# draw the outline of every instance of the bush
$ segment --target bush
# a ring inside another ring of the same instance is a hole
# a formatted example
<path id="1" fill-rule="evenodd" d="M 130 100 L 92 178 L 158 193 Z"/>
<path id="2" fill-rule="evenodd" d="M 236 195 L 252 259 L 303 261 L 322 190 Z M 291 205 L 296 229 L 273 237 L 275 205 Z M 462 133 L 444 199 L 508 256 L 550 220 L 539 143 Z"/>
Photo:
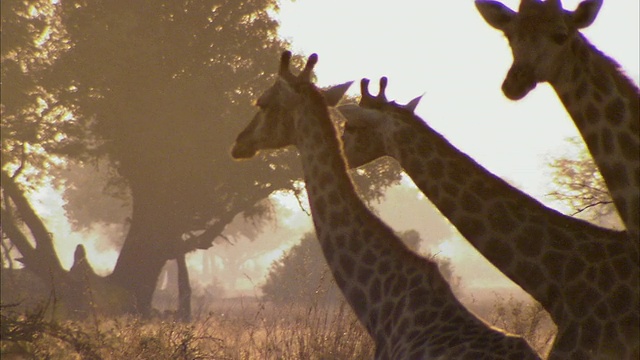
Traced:
<path id="1" fill-rule="evenodd" d="M 334 280 L 332 273 L 327 265 L 319 243 L 314 233 L 307 233 L 302 238 L 300 243 L 294 246 L 278 260 L 272 264 L 265 284 L 261 287 L 265 300 L 281 304 L 289 303 L 306 304 L 336 304 L 344 299 Z M 449 258 L 426 254 L 427 258 L 438 263 L 441 272 L 454 290 L 460 286 L 460 278 L 454 275 L 454 270 Z M 398 235 L 408 248 L 417 253 L 422 240 L 418 232 L 410 229 Z"/>
<path id="2" fill-rule="evenodd" d="M 538 302 L 528 303 L 511 297 L 507 300 L 497 294 L 493 309 L 488 321 L 493 325 L 510 333 L 516 334 L 524 338 L 531 346 L 535 350 L 542 355 L 546 355 L 550 349 L 557 331 L 556 327 L 549 315 Z"/>
<path id="3" fill-rule="evenodd" d="M 337 302 L 343 298 L 327 265 L 319 243 L 314 233 L 307 233 L 302 238 L 300 243 L 294 246 L 278 260 L 272 264 L 266 282 L 262 287 L 262 291 L 265 300 L 281 304 L 288 303 L 311 304 L 319 302 L 325 304 Z"/>

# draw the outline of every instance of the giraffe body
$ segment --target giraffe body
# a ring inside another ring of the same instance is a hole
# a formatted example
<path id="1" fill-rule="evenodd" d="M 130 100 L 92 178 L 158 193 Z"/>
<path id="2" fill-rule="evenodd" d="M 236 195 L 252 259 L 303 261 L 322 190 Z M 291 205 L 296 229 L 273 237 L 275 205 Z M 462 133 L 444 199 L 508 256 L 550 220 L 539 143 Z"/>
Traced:
<path id="1" fill-rule="evenodd" d="M 502 86 L 503 92 L 509 99 L 516 100 L 521 99 L 540 82 L 547 82 L 552 86 L 573 120 L 603 176 L 614 202 L 631 238 L 638 242 L 640 238 L 640 100 L 638 87 L 622 73 L 617 63 L 596 49 L 578 30 L 593 23 L 602 4 L 602 0 L 584 0 L 574 12 L 563 10 L 559 0 L 522 0 L 518 13 L 495 1 L 477 0 L 476 5 L 487 23 L 505 33 L 511 47 L 514 61 Z"/>
<path id="2" fill-rule="evenodd" d="M 639 293 L 638 251 L 624 232 L 601 228 L 587 222 L 567 216 L 546 207 L 494 175 L 456 148 L 413 113 L 416 102 L 403 106 L 387 101 L 384 92 L 386 81 L 383 77 L 380 94 L 374 98 L 367 92 L 368 81 L 363 79 L 361 106 L 347 105 L 338 108 L 347 119 L 343 136 L 344 151 L 350 165 L 356 167 L 384 156 L 394 157 L 420 189 L 474 247 L 507 276 L 543 305 L 558 327 L 558 334 L 549 358 L 555 359 L 578 358 L 583 355 L 627 359 L 638 355 L 638 311 Z"/>
<path id="3" fill-rule="evenodd" d="M 273 149 L 295 144 L 299 151 L 314 224 L 324 255 L 338 286 L 359 319 L 375 342 L 377 359 L 532 359 L 538 358 L 523 339 L 505 334 L 486 325 L 460 304 L 433 262 L 423 258 L 408 250 L 391 229 L 371 213 L 358 197 L 348 174 L 336 130 L 328 112 L 327 103 L 333 104 L 332 96 L 325 93 L 324 97 L 309 80 L 310 71 L 317 58 L 312 55 L 300 76 L 294 77 L 288 70 L 290 53 L 284 53 L 282 59 L 280 73 L 275 85 L 266 91 L 256 103 L 261 109 L 244 131 L 239 134 L 231 154 L 236 158 L 249 158 L 262 149 Z"/>

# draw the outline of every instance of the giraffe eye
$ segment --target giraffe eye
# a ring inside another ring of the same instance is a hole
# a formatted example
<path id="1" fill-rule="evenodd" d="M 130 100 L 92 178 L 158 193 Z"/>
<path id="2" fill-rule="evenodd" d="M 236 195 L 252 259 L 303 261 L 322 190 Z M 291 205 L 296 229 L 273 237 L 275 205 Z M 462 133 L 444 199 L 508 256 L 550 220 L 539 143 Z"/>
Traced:
<path id="1" fill-rule="evenodd" d="M 567 33 L 561 32 L 557 32 L 559 33 L 553 33 L 551 37 L 554 42 L 559 45 L 562 45 L 568 38 L 569 37 Z"/>

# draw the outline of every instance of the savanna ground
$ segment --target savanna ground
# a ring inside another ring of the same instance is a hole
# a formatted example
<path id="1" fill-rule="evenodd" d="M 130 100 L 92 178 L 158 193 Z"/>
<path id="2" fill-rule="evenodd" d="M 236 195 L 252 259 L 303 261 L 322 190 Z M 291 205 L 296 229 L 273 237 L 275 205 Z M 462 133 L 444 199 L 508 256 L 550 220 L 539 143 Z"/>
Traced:
<path id="1" fill-rule="evenodd" d="M 314 304 L 305 306 L 275 304 L 247 297 L 215 301 L 195 309 L 194 321 L 187 324 L 170 320 L 171 314 L 159 315 L 150 321 L 129 317 L 106 318 L 94 312 L 82 320 L 57 320 L 51 305 L 19 312 L 12 306 L 2 305 L 1 359 L 231 359 L 372 359 L 375 346 L 345 303 L 333 306 Z M 493 301 L 475 303 L 475 312 L 494 325 L 523 336 L 544 356 L 556 331 L 543 310 L 539 306 L 497 296 Z"/>

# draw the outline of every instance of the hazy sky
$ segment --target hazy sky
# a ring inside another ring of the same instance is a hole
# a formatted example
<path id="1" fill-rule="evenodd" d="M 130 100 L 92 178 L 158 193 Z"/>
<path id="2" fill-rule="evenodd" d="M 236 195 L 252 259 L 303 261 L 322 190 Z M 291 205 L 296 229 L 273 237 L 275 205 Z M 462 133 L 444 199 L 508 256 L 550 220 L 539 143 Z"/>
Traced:
<path id="1" fill-rule="evenodd" d="M 549 85 L 540 85 L 523 100 L 516 102 L 508 101 L 499 89 L 512 60 L 508 44 L 500 32 L 488 26 L 478 13 L 472 0 L 452 0 L 448 1 L 418 0 L 375 1 L 367 0 L 300 0 L 293 3 L 283 1 L 279 17 L 281 21 L 281 35 L 291 41 L 293 51 L 307 55 L 316 52 L 320 59 L 316 69 L 319 85 L 331 85 L 350 80 L 357 80 L 350 92 L 359 93 L 358 81 L 363 77 L 374 79 L 373 85 L 381 75 L 389 78 L 388 97 L 402 103 L 425 93 L 417 112 L 429 124 L 457 146 L 495 173 L 506 178 L 534 195 L 543 195 L 546 191 L 542 185 L 547 178 L 541 176 L 546 157 L 564 145 L 563 139 L 577 134 L 576 128 Z M 639 69 L 639 2 L 635 0 L 605 1 L 594 24 L 583 33 L 601 50 L 618 61 L 630 76 L 637 82 Z M 579 1 L 563 1 L 566 9 L 575 9 Z M 507 0 L 504 4 L 516 10 L 520 0 Z"/>
<path id="2" fill-rule="evenodd" d="M 523 100 L 514 103 L 503 96 L 500 86 L 512 60 L 508 45 L 501 33 L 487 25 L 477 11 L 472 0 L 450 0 L 446 1 L 412 0 L 378 1 L 374 0 L 299 0 L 293 3 L 283 0 L 278 17 L 281 23 L 281 35 L 292 42 L 292 51 L 308 55 L 316 51 L 320 59 L 316 69 L 319 85 L 323 86 L 356 80 L 349 93 L 359 94 L 358 81 L 363 77 L 372 78 L 375 85 L 380 75 L 389 77 L 388 97 L 402 103 L 425 93 L 417 112 L 429 125 L 449 139 L 452 143 L 489 169 L 540 200 L 547 191 L 548 171 L 543 167 L 552 158 L 563 154 L 564 138 L 578 135 L 573 123 L 549 86 L 541 84 Z M 594 24 L 583 32 L 594 45 L 619 62 L 628 75 L 638 82 L 639 72 L 639 4 L 637 0 L 606 0 Z M 448 226 L 445 221 L 417 191 L 394 187 L 390 192 L 388 200 L 378 206 L 382 218 L 399 231 L 415 228 L 429 241 L 429 226 L 439 227 Z M 435 244 L 424 244 L 426 248 L 452 258 L 458 275 L 470 286 L 506 285 L 497 272 L 489 275 L 481 271 L 492 267 L 452 230 L 448 237 Z M 264 273 L 272 260 L 278 257 L 312 227 L 310 217 L 298 210 L 295 200 L 282 205 L 290 209 L 278 219 L 280 228 L 263 234 L 257 241 L 269 241 L 279 248 L 247 264 L 252 273 Z M 70 265 L 75 244 L 86 243 L 89 257 L 99 270 L 109 272 L 117 257 L 117 251 L 101 252 L 82 239 L 87 234 L 71 234 L 68 224 L 50 224 L 57 239 L 69 240 L 57 244 L 63 263 Z M 60 200 L 54 196 L 41 194 L 42 209 L 60 209 Z M 90 236 L 95 239 L 117 230 L 98 226 Z M 198 270 L 203 254 L 198 253 L 188 258 L 192 269 Z M 402 212 L 397 203 L 408 204 L 412 198 L 414 203 L 409 212 Z M 566 0 L 564 7 L 573 10 L 580 1 Z M 256 278 L 242 285 L 248 289 L 263 279 Z M 519 0 L 503 1 L 512 8 L 517 8 Z M 220 246 L 214 246 L 213 253 L 227 250 Z M 435 223 L 425 221 L 428 215 Z"/>
<path id="3" fill-rule="evenodd" d="M 388 97 L 403 103 L 425 93 L 417 112 L 426 122 L 455 145 L 493 172 L 542 201 L 548 191 L 548 170 L 544 168 L 550 159 L 565 154 L 565 138 L 579 135 L 571 120 L 549 85 L 540 85 L 523 100 L 514 103 L 505 98 L 499 88 L 513 60 L 506 40 L 500 32 L 487 25 L 477 11 L 472 0 L 431 1 L 422 0 L 373 1 L 369 0 L 300 0 L 293 3 L 283 2 L 278 16 L 281 22 L 281 35 L 292 42 L 292 51 L 303 54 L 319 53 L 319 62 L 315 69 L 319 85 L 324 86 L 356 80 L 349 93 L 359 94 L 358 81 L 363 77 L 374 78 L 373 85 L 381 75 L 389 78 Z M 637 0 L 605 1 L 594 24 L 582 32 L 596 47 L 618 61 L 627 74 L 637 82 L 639 77 L 639 4 Z M 497 272 L 487 273 L 492 267 L 453 230 L 450 238 L 434 246 L 426 243 L 425 247 L 452 258 L 458 274 L 469 287 L 503 286 L 509 282 Z M 430 234 L 425 218 L 438 216 L 426 199 L 418 199 L 411 211 L 406 212 L 406 194 L 395 188 L 389 195 L 389 199 L 379 206 L 381 217 L 397 230 L 417 229 L 428 243 Z M 565 9 L 575 9 L 580 0 L 567 0 L 563 2 Z M 502 3 L 516 10 L 520 0 L 507 0 Z"/>

